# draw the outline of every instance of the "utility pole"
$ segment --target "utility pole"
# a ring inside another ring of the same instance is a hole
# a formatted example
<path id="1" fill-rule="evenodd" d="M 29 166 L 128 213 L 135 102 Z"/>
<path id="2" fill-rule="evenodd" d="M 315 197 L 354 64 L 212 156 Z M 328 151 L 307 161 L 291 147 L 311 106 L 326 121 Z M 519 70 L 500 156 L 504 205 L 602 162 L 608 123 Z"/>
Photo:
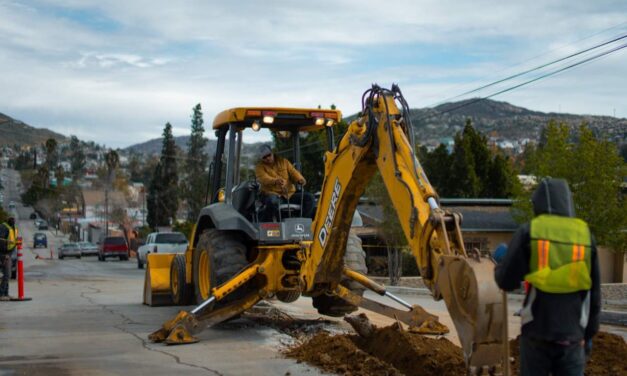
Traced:
<path id="1" fill-rule="evenodd" d="M 104 217 L 105 222 L 105 237 L 108 236 L 108 194 L 109 186 L 108 181 L 105 187 L 105 214 L 104 212 L 105 218 Z"/>
<path id="2" fill-rule="evenodd" d="M 145 227 L 145 223 L 146 207 L 146 190 L 145 186 L 142 186 L 142 202 L 143 206 L 142 211 L 142 227 Z"/>
<path id="3" fill-rule="evenodd" d="M 107 181 L 105 187 L 105 236 L 109 236 L 109 224 L 108 201 L 108 197 L 109 191 L 112 181 L 113 175 L 117 166 L 119 162 L 119 156 L 115 150 L 111 150 L 105 155 L 105 159 L 107 166 L 108 172 L 107 177 Z"/>

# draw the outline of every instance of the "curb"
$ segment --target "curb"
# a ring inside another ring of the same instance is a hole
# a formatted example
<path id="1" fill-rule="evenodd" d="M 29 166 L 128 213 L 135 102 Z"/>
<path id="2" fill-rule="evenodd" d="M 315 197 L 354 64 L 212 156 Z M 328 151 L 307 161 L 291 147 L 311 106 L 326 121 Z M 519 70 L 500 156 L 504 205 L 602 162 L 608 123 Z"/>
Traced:
<path id="1" fill-rule="evenodd" d="M 623 326 L 627 326 L 627 312 L 613 311 L 606 310 L 602 310 L 600 314 L 600 323 L 610 325 Z"/>
<path id="2" fill-rule="evenodd" d="M 396 286 L 386 286 L 386 291 L 387 291 L 393 294 L 406 295 L 431 296 L 432 295 L 430 290 L 426 288 L 419 288 Z M 522 302 L 524 299 L 524 295 L 520 294 L 512 293 L 507 294 L 508 300 L 518 301 Z"/>

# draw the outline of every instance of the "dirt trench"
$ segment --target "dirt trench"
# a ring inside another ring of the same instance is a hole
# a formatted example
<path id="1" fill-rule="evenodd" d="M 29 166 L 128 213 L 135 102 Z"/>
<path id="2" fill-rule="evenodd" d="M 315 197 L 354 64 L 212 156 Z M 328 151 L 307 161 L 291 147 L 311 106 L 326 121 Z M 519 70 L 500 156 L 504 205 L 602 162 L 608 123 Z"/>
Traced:
<path id="1" fill-rule="evenodd" d="M 305 362 L 328 372 L 344 375 L 356 376 L 379 375 L 434 376 L 465 375 L 465 368 L 461 348 L 444 338 L 432 338 L 401 330 L 394 325 L 383 328 L 375 328 L 372 334 L 366 338 L 353 334 L 331 335 L 325 332 L 319 332 L 303 342 L 284 351 L 285 355 L 300 362 Z M 627 345 L 622 337 L 609 333 L 601 332 L 594 338 L 592 355 L 585 372 L 585 376 L 627 376 Z M 510 343 L 512 375 L 518 375 L 519 364 L 518 339 L 513 339 Z"/>
<path id="2" fill-rule="evenodd" d="M 307 341 L 286 351 L 287 356 L 316 366 L 326 371 L 339 374 L 355 376 L 378 375 L 389 375 L 426 376 L 431 375 L 452 376 L 463 375 L 465 371 L 463 357 L 460 348 L 444 338 L 436 339 L 400 330 L 395 325 L 383 328 L 378 328 L 367 338 L 356 335 L 347 334 L 332 336 L 323 332 L 317 334 Z"/>

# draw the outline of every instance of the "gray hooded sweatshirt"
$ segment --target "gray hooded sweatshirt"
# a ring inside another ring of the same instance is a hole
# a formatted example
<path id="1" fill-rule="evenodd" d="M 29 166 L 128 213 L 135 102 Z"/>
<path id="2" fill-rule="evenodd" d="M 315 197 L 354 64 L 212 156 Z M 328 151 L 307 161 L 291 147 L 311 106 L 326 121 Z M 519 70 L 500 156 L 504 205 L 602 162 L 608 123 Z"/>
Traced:
<path id="1" fill-rule="evenodd" d="M 521 315 L 522 327 L 522 336 L 552 342 L 572 342 L 592 338 L 599 328 L 599 316 L 601 305 L 599 266 L 594 238 L 592 236 L 591 270 L 592 290 L 561 294 L 546 293 L 531 287 L 526 297 Z M 530 234 L 530 223 L 521 226 L 514 235 L 508 247 L 508 251 L 502 261 L 495 269 L 495 279 L 500 288 L 509 291 L 519 288 L 524 276 L 530 272 L 531 241 Z M 575 217 L 572 195 L 566 180 L 549 178 L 542 181 L 532 196 L 533 207 L 535 215 L 546 214 Z"/>

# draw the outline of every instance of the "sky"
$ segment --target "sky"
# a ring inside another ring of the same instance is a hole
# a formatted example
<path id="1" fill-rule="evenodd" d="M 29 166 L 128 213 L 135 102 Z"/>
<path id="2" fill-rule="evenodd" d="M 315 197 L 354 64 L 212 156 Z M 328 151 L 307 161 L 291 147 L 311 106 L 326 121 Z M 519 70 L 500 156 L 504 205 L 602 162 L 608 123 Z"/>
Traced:
<path id="1" fill-rule="evenodd" d="M 160 136 L 166 122 L 172 123 L 175 136 L 189 133 L 192 108 L 201 102 L 207 129 L 216 114 L 227 108 L 244 106 L 323 107 L 334 104 L 347 115 L 359 112 L 362 93 L 373 83 L 388 87 L 398 82 L 411 108 L 431 106 L 498 79 L 559 58 L 627 33 L 627 2 L 571 0 L 513 2 L 476 0 L 336 1 L 210 1 L 114 0 L 93 2 L 84 0 L 20 1 L 0 0 L 0 112 L 27 123 L 113 147 L 124 147 Z M 627 117 L 627 47 L 605 57 L 494 98 L 534 110 Z M 484 96 L 525 80 L 520 79 L 474 94 Z M 627 38 L 605 49 L 627 44 Z"/>

